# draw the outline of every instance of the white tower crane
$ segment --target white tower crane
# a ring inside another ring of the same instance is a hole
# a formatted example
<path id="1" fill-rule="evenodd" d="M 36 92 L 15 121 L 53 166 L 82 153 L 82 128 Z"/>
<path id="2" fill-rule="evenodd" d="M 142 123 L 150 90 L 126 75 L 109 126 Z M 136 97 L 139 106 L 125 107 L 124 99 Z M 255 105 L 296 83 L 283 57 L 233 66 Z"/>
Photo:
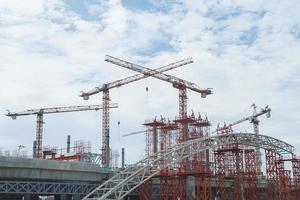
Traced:
<path id="1" fill-rule="evenodd" d="M 253 124 L 254 133 L 257 135 L 259 135 L 259 122 L 258 117 L 262 115 L 266 114 L 267 118 L 270 118 L 271 116 L 271 108 L 270 108 L 267 106 L 264 108 L 259 112 L 257 112 L 257 108 L 255 104 L 254 103 L 251 105 L 253 108 L 253 113 L 251 116 L 245 117 L 228 125 L 224 128 L 224 127 L 221 129 L 232 130 L 232 126 L 234 126 L 243 122 L 248 121 Z M 261 153 L 259 147 L 257 147 L 255 148 L 256 156 L 256 172 L 259 174 L 261 174 L 262 170 L 262 164 Z M 214 133 L 218 132 L 218 128 L 217 130 L 212 133 Z"/>
<path id="2" fill-rule="evenodd" d="M 146 73 L 142 74 L 138 74 L 131 76 L 105 84 L 104 84 L 89 91 L 85 92 L 82 91 L 80 95 L 84 100 L 88 100 L 90 95 L 91 96 L 101 92 L 103 93 L 102 100 L 103 107 L 102 124 L 102 158 L 101 162 L 103 166 L 109 167 L 110 165 L 109 160 L 110 162 L 110 116 L 109 107 L 108 107 L 110 99 L 109 94 L 110 89 L 120 87 L 129 83 L 133 82 L 164 72 L 183 66 L 194 62 L 192 58 L 188 58 L 188 59 L 181 60 L 159 68 L 154 69 L 156 70 L 149 69 Z M 122 62 L 122 64 L 129 67 L 132 63 Z"/>
<path id="3" fill-rule="evenodd" d="M 102 105 L 86 105 L 84 106 L 77 106 L 59 107 L 47 108 L 33 109 L 29 109 L 19 112 L 13 112 L 7 111 L 9 112 L 5 115 L 10 117 L 14 120 L 19 116 L 33 115 L 37 115 L 36 132 L 36 142 L 35 157 L 39 159 L 42 159 L 43 155 L 42 151 L 43 131 L 43 123 L 44 123 L 43 119 L 43 115 L 46 114 L 60 113 L 67 112 L 87 111 L 92 110 L 99 111 L 97 110 L 103 109 Z M 110 104 L 109 107 L 112 108 L 116 108 L 119 106 L 116 104 Z"/>

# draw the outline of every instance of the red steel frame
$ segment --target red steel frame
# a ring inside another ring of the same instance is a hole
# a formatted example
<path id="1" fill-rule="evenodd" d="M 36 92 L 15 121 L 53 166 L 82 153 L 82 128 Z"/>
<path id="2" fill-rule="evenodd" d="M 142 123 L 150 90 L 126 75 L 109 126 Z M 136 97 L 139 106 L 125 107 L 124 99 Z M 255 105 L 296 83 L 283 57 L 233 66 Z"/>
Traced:
<path id="1" fill-rule="evenodd" d="M 150 200 L 150 199 L 169 200 L 210 200 L 213 198 L 211 188 L 211 174 L 210 168 L 209 151 L 198 153 L 176 165 L 172 166 L 166 163 L 164 169 L 155 179 L 159 180 L 160 188 L 160 193 L 158 197 L 152 196 L 151 192 L 152 188 L 153 182 L 149 181 L 140 187 L 140 199 Z M 256 172 L 256 155 L 255 150 L 238 144 L 222 146 L 214 152 L 214 156 L 216 184 L 216 198 L 219 200 L 225 200 L 229 199 L 238 200 L 258 200 L 260 196 L 257 182 L 260 175 Z M 148 122 L 144 124 L 148 129 L 146 136 L 146 155 L 148 156 L 154 153 L 168 148 L 174 144 L 186 141 L 191 139 L 200 138 L 208 135 L 210 123 L 207 118 L 202 119 L 200 115 L 196 118 L 193 113 L 191 116 L 187 116 L 171 121 L 164 118 Z M 268 182 L 267 193 L 268 191 L 267 199 L 278 200 L 288 200 L 292 198 L 291 193 L 291 171 L 284 170 L 284 160 L 278 156 L 275 149 L 265 149 L 266 163 L 266 174 Z M 292 162 L 294 186 L 293 190 L 300 189 L 300 160 L 293 156 Z M 219 129 L 217 134 L 229 134 L 232 130 L 225 125 Z M 233 180 L 233 187 L 226 187 L 226 180 Z M 187 194 L 188 189 L 193 191 Z M 189 188 L 186 186 L 189 182 Z"/>
<path id="2" fill-rule="evenodd" d="M 275 149 L 265 149 L 266 163 L 266 172 L 268 183 L 268 189 L 267 187 L 268 195 L 268 199 L 272 199 L 276 200 L 278 196 L 276 181 L 277 181 L 277 174 L 276 157 L 277 155 Z"/>
<path id="3" fill-rule="evenodd" d="M 295 185 L 297 188 L 298 189 L 300 189 L 300 159 L 298 158 L 294 155 L 293 154 L 292 163 L 293 176 Z"/>
<path id="4" fill-rule="evenodd" d="M 207 174 L 207 176 L 196 176 L 196 199 L 203 200 L 210 200 L 211 198 L 211 183 L 210 174 Z"/>
<path id="5" fill-rule="evenodd" d="M 255 164 L 256 158 L 255 150 L 253 149 L 246 149 L 244 153 L 245 153 L 245 178 L 247 182 L 247 187 L 248 185 L 246 192 L 246 200 L 257 200 L 258 198 L 257 189 L 257 185 L 256 183 L 257 179 L 256 168 Z"/>
<path id="6" fill-rule="evenodd" d="M 278 173 L 278 188 L 279 190 L 278 199 L 283 200 L 289 200 L 291 199 L 290 190 L 290 186 L 291 172 L 290 170 L 280 170 Z"/>
<path id="7" fill-rule="evenodd" d="M 225 162 L 224 164 L 225 158 L 225 153 L 219 150 L 214 152 L 215 172 L 216 180 L 216 195 L 217 199 L 224 200 L 226 200 L 227 195 L 226 191 L 225 182 Z"/>
<path id="8" fill-rule="evenodd" d="M 244 180 L 243 173 L 243 152 L 237 145 L 235 149 L 232 149 L 232 151 L 234 155 L 234 163 L 235 169 L 234 180 L 233 195 L 233 199 L 236 200 L 242 200 L 244 195 L 243 192 L 243 178 Z"/>
<path id="9" fill-rule="evenodd" d="M 151 179 L 150 179 L 139 187 L 139 199 L 142 200 L 150 200 L 152 195 L 151 194 L 152 187 L 152 183 Z"/>
<path id="10" fill-rule="evenodd" d="M 287 170 L 284 169 L 284 161 L 288 161 L 290 159 L 286 160 L 281 157 L 283 156 L 278 156 L 280 157 L 276 160 L 277 176 L 277 181 L 278 199 L 281 200 L 289 200 L 291 199 L 290 190 L 291 175 L 291 171 Z"/>
<path id="11" fill-rule="evenodd" d="M 159 178 L 160 178 L 160 200 L 168 200 L 171 198 L 173 200 L 177 199 L 176 194 L 176 182 L 174 176 L 174 166 L 169 166 L 169 163 L 164 163 L 165 167 L 166 168 L 161 171 Z M 174 130 L 178 130 L 178 125 L 174 123 L 172 123 L 169 119 L 167 120 L 163 118 L 162 121 L 164 124 L 160 126 L 159 142 L 159 146 L 160 150 L 163 150 L 168 148 L 173 144 L 175 140 L 174 135 Z"/>
<path id="12" fill-rule="evenodd" d="M 211 183 L 210 179 L 211 175 L 209 163 L 209 151 L 198 153 L 192 157 L 185 160 L 175 166 L 171 166 L 167 163 L 164 164 L 166 168 L 155 178 L 159 178 L 160 182 L 160 192 L 159 199 L 162 200 L 176 199 L 187 200 L 191 199 L 207 200 L 211 200 Z M 193 112 L 191 116 L 182 115 L 174 121 L 167 120 L 164 118 L 157 120 L 148 121 L 144 124 L 147 128 L 146 137 L 146 157 L 158 151 L 168 148 L 172 145 L 178 143 L 192 139 L 208 136 L 210 124 L 206 116 L 203 120 L 200 114 L 196 118 Z M 192 176 L 195 184 L 195 195 L 189 196 L 187 193 L 187 180 L 189 176 Z M 142 197 L 147 197 L 150 185 L 145 183 L 140 190 Z"/>
<path id="13" fill-rule="evenodd" d="M 300 159 L 298 158 L 294 155 L 293 154 L 292 163 L 293 179 L 294 186 L 293 191 L 293 196 L 295 200 L 300 199 Z"/>

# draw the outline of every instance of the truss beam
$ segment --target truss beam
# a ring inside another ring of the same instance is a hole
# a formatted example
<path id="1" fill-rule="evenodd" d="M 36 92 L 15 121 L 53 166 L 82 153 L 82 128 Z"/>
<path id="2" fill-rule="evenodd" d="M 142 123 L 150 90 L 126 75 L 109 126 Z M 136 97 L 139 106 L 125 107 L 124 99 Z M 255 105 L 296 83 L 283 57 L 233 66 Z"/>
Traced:
<path id="1" fill-rule="evenodd" d="M 46 195 L 63 194 L 76 194 L 85 195 L 87 194 L 97 187 L 97 184 L 72 183 L 66 183 L 44 182 L 36 182 L 16 181 L 0 181 L 0 194 L 42 194 Z"/>
<path id="2" fill-rule="evenodd" d="M 140 161 L 135 164 L 130 166 L 117 174 L 98 187 L 82 199 L 85 200 L 92 199 L 103 200 L 112 199 L 119 200 L 123 199 L 127 195 L 142 184 L 154 176 L 159 174 L 160 170 L 165 166 L 161 162 L 162 159 L 169 163 L 179 163 L 196 153 L 204 152 L 208 149 L 216 149 L 223 145 L 237 144 L 258 147 L 265 149 L 275 149 L 277 153 L 287 152 L 291 154 L 294 150 L 294 147 L 280 140 L 268 136 L 262 135 L 257 136 L 256 134 L 246 133 L 235 133 L 235 134 L 211 136 L 187 141 L 173 146 L 163 151 L 157 153 Z"/>

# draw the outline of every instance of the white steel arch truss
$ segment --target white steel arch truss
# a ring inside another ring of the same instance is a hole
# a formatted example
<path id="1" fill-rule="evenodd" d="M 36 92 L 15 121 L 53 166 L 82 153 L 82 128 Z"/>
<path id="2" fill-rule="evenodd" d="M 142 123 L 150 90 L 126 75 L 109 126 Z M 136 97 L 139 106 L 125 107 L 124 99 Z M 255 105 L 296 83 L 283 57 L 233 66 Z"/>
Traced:
<path id="1" fill-rule="evenodd" d="M 121 200 L 127 195 L 146 181 L 158 174 L 164 166 L 164 163 L 178 163 L 184 159 L 191 156 L 196 153 L 204 151 L 208 149 L 216 149 L 221 146 L 225 145 L 236 144 L 251 146 L 266 149 L 275 149 L 278 154 L 285 153 L 293 153 L 295 147 L 275 138 L 264 135 L 258 135 L 251 133 L 233 133 L 233 134 L 205 137 L 184 142 L 173 146 L 163 151 L 157 153 L 140 161 L 135 164 L 128 167 L 111 178 L 98 187 L 82 199 L 85 200 Z"/>

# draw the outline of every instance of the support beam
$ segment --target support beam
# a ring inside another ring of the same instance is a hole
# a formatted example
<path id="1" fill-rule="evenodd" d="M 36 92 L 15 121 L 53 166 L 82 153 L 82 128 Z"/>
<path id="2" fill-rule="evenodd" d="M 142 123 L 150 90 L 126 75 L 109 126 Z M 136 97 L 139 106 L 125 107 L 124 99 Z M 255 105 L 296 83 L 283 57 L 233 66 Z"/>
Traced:
<path id="1" fill-rule="evenodd" d="M 35 198 L 32 197 L 40 194 L 47 195 L 62 195 L 66 194 L 81 195 L 85 195 L 92 191 L 97 186 L 96 184 L 78 183 L 69 183 L 47 182 L 36 182 L 16 181 L 0 181 L 0 194 L 22 194 L 29 198 L 30 200 Z"/>

